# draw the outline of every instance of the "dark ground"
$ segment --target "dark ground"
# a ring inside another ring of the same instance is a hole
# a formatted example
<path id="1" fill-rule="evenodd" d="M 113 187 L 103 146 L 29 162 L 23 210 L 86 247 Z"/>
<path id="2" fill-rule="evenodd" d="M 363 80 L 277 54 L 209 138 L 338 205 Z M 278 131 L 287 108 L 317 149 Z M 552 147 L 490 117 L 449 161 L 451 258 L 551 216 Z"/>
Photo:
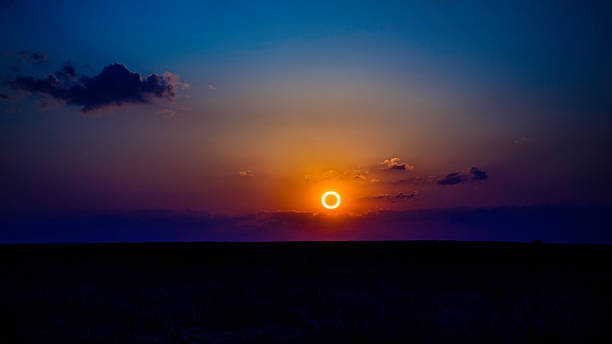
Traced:
<path id="1" fill-rule="evenodd" d="M 611 245 L 516 244 L 464 242 L 295 242 L 291 243 L 192 243 L 0 245 L 0 311 L 4 316 L 0 342 L 80 342 L 276 343 L 329 342 L 347 343 L 437 342 L 610 342 L 612 327 L 612 268 L 607 263 L 612 253 Z"/>

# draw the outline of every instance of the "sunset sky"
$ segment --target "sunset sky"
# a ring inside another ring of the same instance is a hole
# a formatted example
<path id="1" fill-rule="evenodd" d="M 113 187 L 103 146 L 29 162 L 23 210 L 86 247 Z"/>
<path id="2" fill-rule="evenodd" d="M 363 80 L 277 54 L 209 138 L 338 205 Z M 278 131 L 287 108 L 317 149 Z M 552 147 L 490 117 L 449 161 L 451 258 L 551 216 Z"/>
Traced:
<path id="1" fill-rule="evenodd" d="M 251 214 L 289 212 L 354 216 L 386 210 L 402 211 L 432 209 L 610 205 L 612 162 L 612 5 L 607 1 L 465 1 L 441 0 L 400 2 L 372 1 L 172 1 L 56 1 L 0 0 L 0 79 L 0 161 L 2 168 L 2 213 L 9 214 L 112 213 L 156 210 L 203 213 L 237 217 Z M 330 212 L 321 206 L 321 195 L 331 189 L 342 195 L 342 205 Z"/>

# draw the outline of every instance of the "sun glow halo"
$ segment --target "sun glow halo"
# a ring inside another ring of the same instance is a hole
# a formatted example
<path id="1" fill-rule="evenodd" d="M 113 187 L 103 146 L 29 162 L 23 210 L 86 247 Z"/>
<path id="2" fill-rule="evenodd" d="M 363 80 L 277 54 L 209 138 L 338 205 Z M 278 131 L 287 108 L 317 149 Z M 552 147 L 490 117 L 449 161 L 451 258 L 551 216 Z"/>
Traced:
<path id="1" fill-rule="evenodd" d="M 340 205 L 341 201 L 340 195 L 336 192 L 332 191 L 328 191 L 324 193 L 321 200 L 323 206 L 328 209 L 334 209 L 338 207 Z M 331 205 L 328 205 L 326 202 L 326 198 L 329 196 L 335 196 L 337 200 L 335 204 Z"/>

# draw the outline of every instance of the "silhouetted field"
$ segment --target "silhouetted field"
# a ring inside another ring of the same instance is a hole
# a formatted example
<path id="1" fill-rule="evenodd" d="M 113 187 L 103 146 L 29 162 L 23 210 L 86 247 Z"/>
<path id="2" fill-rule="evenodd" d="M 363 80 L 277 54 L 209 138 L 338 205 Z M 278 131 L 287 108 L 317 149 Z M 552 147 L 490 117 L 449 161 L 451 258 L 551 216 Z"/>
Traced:
<path id="1" fill-rule="evenodd" d="M 269 343 L 336 342 L 340 343 L 439 342 L 609 342 L 612 313 L 612 270 L 607 263 L 612 251 L 609 245 L 569 245 L 460 242 L 295 242 L 291 243 L 192 243 L 0 245 L 1 264 L 0 308 L 5 316 L 1 335 L 11 340 L 1 342 L 84 342 Z"/>

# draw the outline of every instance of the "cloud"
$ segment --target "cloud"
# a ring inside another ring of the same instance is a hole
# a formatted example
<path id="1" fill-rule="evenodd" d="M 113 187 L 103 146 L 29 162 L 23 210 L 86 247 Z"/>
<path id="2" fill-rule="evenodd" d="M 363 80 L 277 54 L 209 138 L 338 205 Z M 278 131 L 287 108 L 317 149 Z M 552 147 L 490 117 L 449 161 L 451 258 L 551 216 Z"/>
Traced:
<path id="1" fill-rule="evenodd" d="M 162 109 L 156 113 L 163 116 L 163 117 L 170 118 L 175 116 L 176 115 L 176 111 L 173 110 L 168 108 L 164 108 L 166 109 Z"/>
<path id="2" fill-rule="evenodd" d="M 457 172 L 451 173 L 441 179 L 437 181 L 437 184 L 442 185 L 453 185 L 466 182 L 470 180 L 473 181 L 483 181 L 488 179 L 488 176 L 486 172 L 476 167 L 472 167 L 467 174 L 463 172 Z"/>
<path id="3" fill-rule="evenodd" d="M 0 100 L 9 100 L 10 98 L 7 94 L 1 93 L 0 94 Z"/>
<path id="4" fill-rule="evenodd" d="M 521 137 L 517 137 L 513 142 L 515 144 L 528 144 L 532 143 L 533 140 L 529 137 L 525 136 L 519 136 Z"/>
<path id="5" fill-rule="evenodd" d="M 387 183 L 392 184 L 406 184 L 410 185 L 431 184 L 437 182 L 439 178 L 438 176 L 414 176 L 416 177 L 407 178 L 392 180 Z"/>
<path id="6" fill-rule="evenodd" d="M 188 83 L 184 82 L 180 80 L 180 76 L 176 74 L 168 72 L 166 72 L 162 74 L 163 78 L 173 85 L 177 89 L 189 89 L 191 85 Z"/>
<path id="7" fill-rule="evenodd" d="M 72 66 L 70 62 L 66 62 L 60 70 L 55 73 L 56 76 L 61 79 L 73 81 L 76 81 L 76 69 Z"/>
<path id="8" fill-rule="evenodd" d="M 381 169 L 386 170 L 390 170 L 409 171 L 414 169 L 414 165 L 411 165 L 407 163 L 403 162 L 398 158 L 397 157 L 395 158 L 387 159 L 383 161 L 384 162 L 378 164 Z"/>
<path id="9" fill-rule="evenodd" d="M 304 180 L 307 182 L 315 182 L 315 183 L 327 180 L 335 179 L 336 180 L 345 180 L 359 183 L 363 183 L 368 181 L 369 171 L 365 170 L 353 169 L 331 169 L 321 172 L 304 175 Z"/>
<path id="10" fill-rule="evenodd" d="M 394 202 L 414 199 L 417 195 L 417 191 L 413 191 L 408 193 L 400 192 L 396 194 L 381 194 L 370 196 L 368 196 L 361 199 L 368 200 L 381 200 Z"/>
<path id="11" fill-rule="evenodd" d="M 368 180 L 368 177 L 369 171 L 362 171 L 357 169 L 353 169 L 348 173 L 353 181 L 362 182 L 364 182 Z"/>
<path id="12" fill-rule="evenodd" d="M 243 170 L 238 172 L 240 177 L 253 177 L 255 176 L 254 171 L 246 169 L 248 170 Z"/>
<path id="13" fill-rule="evenodd" d="M 40 64 L 45 62 L 49 60 L 47 55 L 40 52 L 35 52 L 21 51 L 19 54 L 21 62 L 25 63 Z"/>
<path id="14" fill-rule="evenodd" d="M 445 177 L 438 181 L 437 184 L 442 185 L 452 185 L 462 183 L 468 180 L 468 178 L 464 173 L 460 172 L 455 172 L 449 174 Z"/>
<path id="15" fill-rule="evenodd" d="M 409 193 L 403 193 L 401 192 L 395 195 L 395 199 L 398 200 L 408 200 L 413 199 L 417 196 L 417 192 L 415 191 L 413 191 Z"/>
<path id="16" fill-rule="evenodd" d="M 481 170 L 476 167 L 472 167 L 470 170 L 470 174 L 471 180 L 485 180 L 489 177 L 488 176 L 486 172 Z"/>
<path id="17" fill-rule="evenodd" d="M 186 88 L 188 84 L 180 82 L 178 75 L 166 72 L 162 75 L 152 74 L 144 78 L 138 73 L 132 72 L 123 65 L 115 63 L 105 67 L 101 73 L 92 77 L 83 76 L 76 80 L 76 72 L 70 64 L 66 64 L 61 70 L 54 74 L 50 74 L 41 79 L 30 77 L 19 77 L 11 83 L 12 90 L 25 91 L 34 94 L 43 94 L 71 105 L 80 105 L 83 113 L 91 112 L 112 106 L 120 106 L 131 103 L 140 104 L 149 103 L 151 98 L 164 98 L 171 101 L 175 98 L 175 89 L 180 88 Z"/>
<path id="18" fill-rule="evenodd" d="M 216 86 L 214 84 L 210 83 L 208 83 L 207 87 L 209 88 L 207 89 L 214 90 L 212 91 L 217 90 Z"/>

